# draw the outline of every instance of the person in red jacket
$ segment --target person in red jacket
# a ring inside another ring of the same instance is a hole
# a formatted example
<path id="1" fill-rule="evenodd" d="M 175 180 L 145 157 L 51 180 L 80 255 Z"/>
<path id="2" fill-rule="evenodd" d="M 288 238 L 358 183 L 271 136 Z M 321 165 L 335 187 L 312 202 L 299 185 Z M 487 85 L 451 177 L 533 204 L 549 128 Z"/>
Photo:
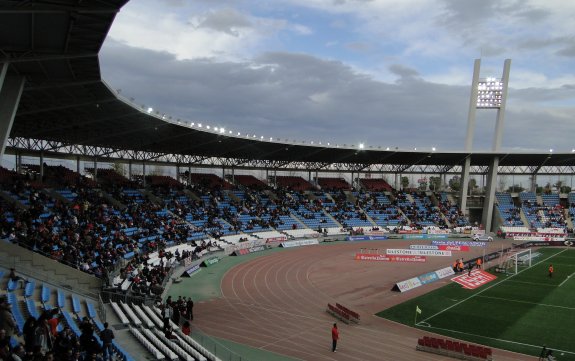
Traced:
<path id="1" fill-rule="evenodd" d="M 331 334 L 332 332 L 332 352 L 336 352 L 337 344 L 337 342 L 339 338 L 339 333 L 336 322 L 335 324 L 334 322 L 332 329 Z"/>

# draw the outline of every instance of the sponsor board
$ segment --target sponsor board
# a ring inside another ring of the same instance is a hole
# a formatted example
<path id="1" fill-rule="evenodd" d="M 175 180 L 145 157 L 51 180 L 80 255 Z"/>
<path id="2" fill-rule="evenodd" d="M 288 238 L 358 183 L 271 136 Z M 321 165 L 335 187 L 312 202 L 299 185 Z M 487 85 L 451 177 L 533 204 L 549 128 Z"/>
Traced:
<path id="1" fill-rule="evenodd" d="M 451 232 L 450 230 L 440 229 L 428 229 L 427 232 L 427 234 L 440 234 L 444 235 L 446 234 L 450 234 Z"/>
<path id="2" fill-rule="evenodd" d="M 367 236 L 383 236 L 389 232 L 379 231 L 368 231 L 363 233 Z"/>
<path id="3" fill-rule="evenodd" d="M 189 276 L 190 276 L 194 273 L 200 270 L 200 264 L 197 264 L 185 270 L 185 273 Z"/>
<path id="4" fill-rule="evenodd" d="M 235 254 L 236 256 L 245 255 L 256 252 L 263 251 L 266 249 L 265 246 L 261 245 L 261 246 L 252 247 L 252 248 L 241 249 L 237 251 L 235 251 Z"/>
<path id="5" fill-rule="evenodd" d="M 372 254 L 356 253 L 354 259 L 364 261 L 373 261 L 396 262 L 426 262 L 426 257 L 422 256 L 394 256 L 379 254 Z"/>
<path id="6" fill-rule="evenodd" d="M 446 267 L 439 270 L 434 271 L 437 275 L 439 279 L 441 279 L 454 275 L 455 273 L 452 267 Z"/>
<path id="7" fill-rule="evenodd" d="M 256 240 L 241 242 L 236 243 L 238 244 L 231 245 L 225 248 L 225 252 L 228 253 L 232 253 L 239 250 L 244 249 L 251 248 L 253 247 L 262 245 L 266 243 L 266 242 L 267 241 L 259 239 L 261 240 Z"/>
<path id="8" fill-rule="evenodd" d="M 452 257 L 452 251 L 432 250 L 424 250 L 402 249 L 387 249 L 386 252 L 387 255 L 403 255 L 426 256 L 437 256 Z"/>
<path id="9" fill-rule="evenodd" d="M 206 267 L 209 266 L 210 266 L 219 262 L 219 258 L 217 257 L 213 257 L 205 260 L 203 262 Z"/>
<path id="10" fill-rule="evenodd" d="M 433 246 L 434 245 L 441 245 L 458 246 L 479 247 L 486 247 L 487 243 L 486 242 L 466 241 L 432 241 Z"/>
<path id="11" fill-rule="evenodd" d="M 423 250 L 438 250 L 440 249 L 439 246 L 435 245 L 419 245 L 415 244 L 417 245 L 410 245 L 409 247 L 410 249 Z"/>
<path id="12" fill-rule="evenodd" d="M 439 250 L 456 251 L 468 252 L 470 249 L 470 247 L 469 246 L 465 246 L 447 245 L 439 245 L 437 246 Z"/>
<path id="13" fill-rule="evenodd" d="M 447 277 L 451 276 L 455 274 L 451 267 L 446 267 L 435 271 L 424 274 L 414 278 L 404 281 L 396 283 L 392 290 L 403 292 L 416 288 L 425 284 L 431 283 Z"/>
<path id="14" fill-rule="evenodd" d="M 496 279 L 497 277 L 489 273 L 482 270 L 473 270 L 470 275 L 466 272 L 459 276 L 452 278 L 452 282 L 453 281 L 461 285 L 466 289 L 474 289 L 479 287 Z"/>
<path id="15" fill-rule="evenodd" d="M 386 240 L 389 238 L 386 236 L 369 236 L 363 235 L 365 236 L 350 236 L 346 237 L 346 241 L 359 241 L 378 240 Z"/>
<path id="16" fill-rule="evenodd" d="M 282 242 L 281 245 L 282 247 L 286 248 L 302 246 L 311 245 L 316 245 L 320 242 L 316 239 L 301 239 L 303 240 L 286 241 Z"/>
<path id="17" fill-rule="evenodd" d="M 400 292 L 404 292 L 418 287 L 422 285 L 420 280 L 416 277 L 397 283 L 396 285 Z"/>
<path id="18" fill-rule="evenodd" d="M 565 237 L 552 237 L 532 236 L 514 236 L 513 239 L 515 241 L 547 241 L 545 242 L 552 241 L 557 241 L 561 242 L 565 241 Z"/>
<path id="19" fill-rule="evenodd" d="M 431 272 L 418 276 L 418 278 L 420 281 L 422 285 L 423 285 L 437 281 L 439 278 L 435 272 Z"/>
<path id="20" fill-rule="evenodd" d="M 422 232 L 419 230 L 403 230 L 403 229 L 398 231 L 399 234 L 419 234 Z"/>
<path id="21" fill-rule="evenodd" d="M 265 241 L 266 244 L 273 243 L 279 243 L 287 240 L 287 237 L 283 236 L 279 237 L 276 237 L 266 238 Z"/>
<path id="22" fill-rule="evenodd" d="M 415 235 L 411 234 L 407 234 L 402 236 L 403 239 L 444 239 L 448 238 L 448 235 L 444 234 L 419 234 Z"/>

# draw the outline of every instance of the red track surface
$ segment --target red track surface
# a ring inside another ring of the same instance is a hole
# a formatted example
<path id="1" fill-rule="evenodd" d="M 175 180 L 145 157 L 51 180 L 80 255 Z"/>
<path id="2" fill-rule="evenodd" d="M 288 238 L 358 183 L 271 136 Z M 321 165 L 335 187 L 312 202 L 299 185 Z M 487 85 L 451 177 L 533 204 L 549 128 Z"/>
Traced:
<path id="1" fill-rule="evenodd" d="M 354 261 L 354 254 L 361 248 L 407 248 L 410 243 L 405 241 L 381 241 L 383 242 L 343 243 L 329 245 L 307 246 L 275 253 L 243 263 L 229 270 L 222 280 L 221 286 L 223 297 L 198 304 L 194 323 L 208 334 L 303 360 L 445 360 L 449 358 L 414 350 L 418 338 L 429 333 L 376 317 L 375 313 L 413 297 L 425 293 L 450 281 L 445 280 L 402 294 L 390 291 L 396 282 L 447 266 L 457 257 L 469 258 L 482 254 L 483 248 L 472 248 L 471 252 L 454 252 L 452 257 L 429 257 L 426 263 L 418 264 L 410 263 Z M 361 314 L 361 323 L 357 325 L 347 325 L 338 321 L 340 336 L 337 353 L 331 353 L 331 324 L 337 320 L 326 312 L 327 303 L 337 302 Z M 494 360 L 536 360 L 527 356 L 494 349 Z M 495 251 L 500 245 L 492 244 L 490 248 Z"/>

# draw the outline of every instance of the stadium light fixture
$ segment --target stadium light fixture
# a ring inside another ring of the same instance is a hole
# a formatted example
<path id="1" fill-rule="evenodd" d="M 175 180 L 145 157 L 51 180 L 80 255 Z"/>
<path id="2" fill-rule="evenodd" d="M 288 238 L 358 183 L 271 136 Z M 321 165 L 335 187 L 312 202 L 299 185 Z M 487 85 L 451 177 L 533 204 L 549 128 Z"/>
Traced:
<path id="1" fill-rule="evenodd" d="M 480 79 L 477 85 L 477 98 L 476 107 L 483 109 L 499 109 L 501 106 L 503 98 L 503 83 L 502 79 L 498 79 L 493 77 L 489 77 L 484 79 Z"/>
<path id="2" fill-rule="evenodd" d="M 200 128 L 202 128 L 202 124 L 200 123 L 199 123 L 196 125 Z"/>
<path id="3" fill-rule="evenodd" d="M 220 133 L 224 134 L 225 132 L 225 128 L 220 128 Z"/>
<path id="4" fill-rule="evenodd" d="M 365 147 L 364 143 L 360 143 L 359 145 L 359 149 L 364 149 Z"/>
<path id="5" fill-rule="evenodd" d="M 209 130 L 210 130 L 210 126 L 208 125 L 205 127 Z"/>
<path id="6" fill-rule="evenodd" d="M 548 150 L 550 151 L 548 152 L 553 153 L 553 149 L 552 148 Z"/>
<path id="7" fill-rule="evenodd" d="M 148 114 L 152 113 L 154 109 L 152 107 L 148 107 L 147 110 L 147 112 Z"/>
<path id="8" fill-rule="evenodd" d="M 386 147 L 386 151 L 389 151 L 391 149 L 388 147 Z"/>
<path id="9" fill-rule="evenodd" d="M 214 131 L 217 132 L 219 131 L 219 128 L 218 127 L 214 127 Z"/>
<path id="10" fill-rule="evenodd" d="M 436 147 L 432 147 L 432 151 L 435 152 L 436 151 Z"/>
<path id="11" fill-rule="evenodd" d="M 573 150 L 570 152 L 575 153 L 575 149 L 571 149 Z"/>

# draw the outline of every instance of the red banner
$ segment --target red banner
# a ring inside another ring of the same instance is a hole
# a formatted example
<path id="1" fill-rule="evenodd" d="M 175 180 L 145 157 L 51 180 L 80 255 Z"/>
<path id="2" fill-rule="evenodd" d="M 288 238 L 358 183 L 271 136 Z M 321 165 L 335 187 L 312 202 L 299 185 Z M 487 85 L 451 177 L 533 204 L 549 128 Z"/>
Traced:
<path id="1" fill-rule="evenodd" d="M 459 251 L 468 252 L 470 248 L 469 246 L 463 246 L 445 245 L 439 245 L 438 247 L 439 250 L 454 251 Z"/>
<path id="2" fill-rule="evenodd" d="M 374 261 L 397 262 L 426 262 L 426 256 L 417 256 L 407 255 L 403 256 L 397 255 L 373 254 L 356 253 L 355 260 L 370 261 Z"/>
<path id="3" fill-rule="evenodd" d="M 463 286 L 463 288 L 470 289 L 474 289 L 479 287 L 496 279 L 497 277 L 489 273 L 482 270 L 473 270 L 470 274 L 467 272 L 459 276 L 452 278 L 452 282 L 453 281 Z"/>

